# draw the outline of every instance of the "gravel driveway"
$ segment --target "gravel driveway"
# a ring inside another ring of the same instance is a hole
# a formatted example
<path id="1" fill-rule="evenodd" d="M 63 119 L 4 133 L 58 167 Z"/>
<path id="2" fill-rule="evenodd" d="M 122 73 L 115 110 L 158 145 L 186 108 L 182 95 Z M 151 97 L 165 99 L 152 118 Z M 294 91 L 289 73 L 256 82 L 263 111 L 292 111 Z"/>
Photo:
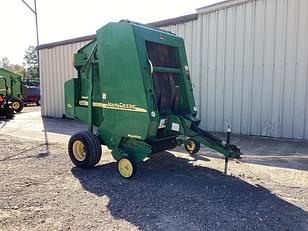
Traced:
<path id="1" fill-rule="evenodd" d="M 194 159 L 179 149 L 175 152 L 165 152 L 154 155 L 150 160 L 141 164 L 135 177 L 130 180 L 124 180 L 118 175 L 115 164 L 108 150 L 104 150 L 103 158 L 96 168 L 88 170 L 83 170 L 73 167 L 68 157 L 65 144 L 34 141 L 8 136 L 0 136 L 0 159 L 0 230 L 162 230 L 295 230 L 308 230 L 308 174 L 306 170 L 269 166 L 244 162 L 230 161 L 228 176 L 222 174 L 224 162 L 214 154 L 204 155 L 210 152 L 205 149 Z"/>

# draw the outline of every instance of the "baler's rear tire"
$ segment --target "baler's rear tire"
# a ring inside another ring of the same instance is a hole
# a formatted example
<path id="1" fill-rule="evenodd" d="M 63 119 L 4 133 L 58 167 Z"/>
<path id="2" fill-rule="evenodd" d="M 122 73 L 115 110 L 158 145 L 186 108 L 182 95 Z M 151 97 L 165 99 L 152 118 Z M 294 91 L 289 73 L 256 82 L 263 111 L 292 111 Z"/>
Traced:
<path id="1" fill-rule="evenodd" d="M 85 168 L 90 168 L 95 166 L 99 161 L 102 153 L 101 144 L 97 136 L 92 133 L 93 132 L 85 131 L 81 131 L 83 132 L 78 132 L 71 136 L 71 137 L 68 144 L 68 150 L 69 156 L 71 160 L 76 167 Z"/>
<path id="2" fill-rule="evenodd" d="M 200 149 L 200 143 L 195 141 L 196 140 L 191 139 L 187 139 L 186 141 L 185 139 L 184 145 L 187 152 L 192 155 L 197 153 Z"/>
<path id="3" fill-rule="evenodd" d="M 136 173 L 137 168 L 136 164 L 134 160 L 128 157 L 123 157 L 125 158 L 121 158 L 117 163 L 117 168 L 120 175 L 122 177 L 126 179 L 129 179 L 133 177 Z"/>
<path id="4" fill-rule="evenodd" d="M 14 111 L 18 113 L 21 112 L 24 107 L 23 101 L 21 99 L 14 97 L 12 97 L 10 101 L 11 101 L 12 104 L 11 104 Z"/>

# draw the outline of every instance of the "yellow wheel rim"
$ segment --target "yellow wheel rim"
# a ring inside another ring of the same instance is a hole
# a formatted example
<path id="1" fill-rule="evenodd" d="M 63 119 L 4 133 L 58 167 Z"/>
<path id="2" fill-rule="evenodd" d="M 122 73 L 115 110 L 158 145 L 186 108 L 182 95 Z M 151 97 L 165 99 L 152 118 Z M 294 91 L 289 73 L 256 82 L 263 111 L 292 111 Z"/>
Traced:
<path id="1" fill-rule="evenodd" d="M 15 110 L 19 108 L 20 107 L 20 103 L 18 102 L 13 102 L 12 105 L 13 109 L 15 109 Z"/>
<path id="2" fill-rule="evenodd" d="M 124 158 L 120 160 L 118 164 L 118 168 L 119 172 L 124 178 L 128 178 L 132 176 L 134 168 L 133 165 L 130 160 L 129 160 L 125 158 Z"/>
<path id="3" fill-rule="evenodd" d="M 81 141 L 75 141 L 73 144 L 73 154 L 75 158 L 79 161 L 84 161 L 86 157 L 86 155 L 84 145 Z"/>
<path id="4" fill-rule="evenodd" d="M 190 151 L 194 151 L 196 147 L 196 145 L 194 141 L 191 140 L 187 142 L 189 143 L 186 144 L 187 149 Z"/>

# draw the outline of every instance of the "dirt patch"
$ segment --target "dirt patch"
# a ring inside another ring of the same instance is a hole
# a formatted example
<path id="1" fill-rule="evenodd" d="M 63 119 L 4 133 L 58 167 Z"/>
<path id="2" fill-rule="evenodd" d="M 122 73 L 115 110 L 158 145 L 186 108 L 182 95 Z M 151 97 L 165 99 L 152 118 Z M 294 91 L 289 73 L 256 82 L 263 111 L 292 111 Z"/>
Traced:
<path id="1" fill-rule="evenodd" d="M 137 174 L 132 180 L 124 180 L 117 174 L 115 162 L 106 150 L 98 167 L 92 169 L 84 170 L 73 167 L 67 155 L 66 145 L 55 143 L 47 145 L 43 142 L 31 141 L 8 136 L 0 138 L 1 145 L 0 152 L 0 230 L 147 230 L 308 230 L 308 171 L 283 168 L 230 161 L 229 170 L 230 176 L 222 175 L 224 164 L 223 160 L 212 154 L 208 158 L 206 149 L 194 158 L 180 152 L 163 152 L 155 155 L 149 160 L 139 165 Z"/>

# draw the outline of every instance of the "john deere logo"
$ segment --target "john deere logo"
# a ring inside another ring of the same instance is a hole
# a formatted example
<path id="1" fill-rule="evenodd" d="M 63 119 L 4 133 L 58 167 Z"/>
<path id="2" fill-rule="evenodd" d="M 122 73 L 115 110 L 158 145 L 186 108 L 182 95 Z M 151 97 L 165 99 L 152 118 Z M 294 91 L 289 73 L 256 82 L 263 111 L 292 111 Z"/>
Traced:
<path id="1" fill-rule="evenodd" d="M 147 110 L 143 108 L 137 107 L 137 106 L 133 104 L 118 103 L 106 102 L 108 103 L 97 102 L 93 102 L 93 107 L 98 107 L 106 109 L 119 110 L 127 111 L 140 112 L 147 112 Z M 88 106 L 88 101 L 86 100 L 80 100 L 79 103 L 82 106 Z"/>
<path id="2" fill-rule="evenodd" d="M 110 102 L 106 103 L 106 104 L 105 108 L 120 109 L 135 110 L 136 110 L 136 105 L 131 104 L 117 103 L 113 103 Z"/>

